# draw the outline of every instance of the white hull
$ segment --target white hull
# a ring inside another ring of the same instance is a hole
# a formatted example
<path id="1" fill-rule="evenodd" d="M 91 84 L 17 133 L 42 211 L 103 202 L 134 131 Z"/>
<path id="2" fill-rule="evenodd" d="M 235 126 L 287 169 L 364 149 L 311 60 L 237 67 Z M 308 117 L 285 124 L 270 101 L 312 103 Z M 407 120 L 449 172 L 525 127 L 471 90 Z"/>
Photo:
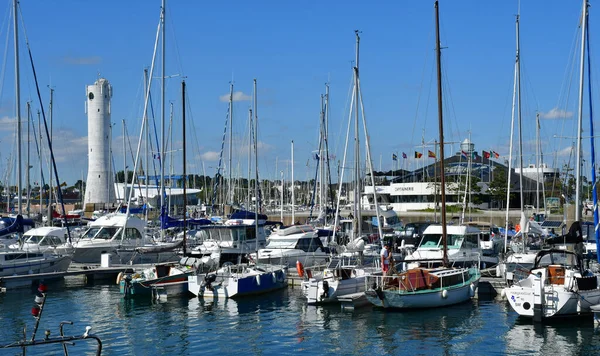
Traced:
<path id="1" fill-rule="evenodd" d="M 339 302 L 338 298 L 357 293 L 363 293 L 365 290 L 367 276 L 372 275 L 375 270 L 362 268 L 347 268 L 352 271 L 350 278 L 334 277 L 328 270 L 324 270 L 325 278 L 311 278 L 307 281 L 303 281 L 301 286 L 303 294 L 307 299 L 309 305 L 332 303 Z"/>
<path id="2" fill-rule="evenodd" d="M 26 258 L 10 261 L 5 261 L 0 264 L 0 278 L 4 277 L 26 275 L 57 272 L 65 272 L 69 268 L 71 261 L 71 256 L 47 255 L 43 257 Z M 26 286 L 31 284 L 31 280 L 21 281 L 6 281 L 6 285 L 11 287 Z"/>

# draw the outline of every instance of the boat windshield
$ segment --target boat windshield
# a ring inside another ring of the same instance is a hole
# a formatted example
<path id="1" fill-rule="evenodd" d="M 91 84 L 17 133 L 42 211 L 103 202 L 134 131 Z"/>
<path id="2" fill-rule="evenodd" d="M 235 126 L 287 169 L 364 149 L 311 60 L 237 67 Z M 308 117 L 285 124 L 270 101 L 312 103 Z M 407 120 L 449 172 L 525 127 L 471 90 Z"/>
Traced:
<path id="1" fill-rule="evenodd" d="M 81 239 L 103 239 L 108 240 L 112 238 L 121 228 L 115 227 L 91 227 L 82 235 Z"/>
<path id="2" fill-rule="evenodd" d="M 546 253 L 538 256 L 535 267 L 546 267 L 552 265 L 561 265 L 561 266 L 578 268 L 579 264 L 576 255 L 572 253 L 559 251 L 554 251 L 552 252 Z"/>
<path id="3" fill-rule="evenodd" d="M 441 234 L 427 234 L 423 236 L 421 243 L 420 248 L 441 248 L 443 243 Z M 463 235 L 447 234 L 447 243 L 448 249 L 459 249 L 463 243 L 464 237 Z"/>
<path id="4" fill-rule="evenodd" d="M 295 247 L 297 240 L 295 239 L 271 239 L 265 248 L 268 249 L 292 249 Z"/>

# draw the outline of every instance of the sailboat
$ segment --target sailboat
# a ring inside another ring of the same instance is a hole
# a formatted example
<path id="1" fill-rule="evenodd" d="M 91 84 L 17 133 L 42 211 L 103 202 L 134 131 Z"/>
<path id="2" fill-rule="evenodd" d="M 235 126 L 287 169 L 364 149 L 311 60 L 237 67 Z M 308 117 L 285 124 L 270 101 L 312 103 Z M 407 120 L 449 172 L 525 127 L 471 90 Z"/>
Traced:
<path id="1" fill-rule="evenodd" d="M 188 288 L 191 293 L 200 298 L 234 298 L 266 293 L 274 290 L 281 289 L 287 286 L 287 267 L 275 265 L 263 265 L 256 263 L 242 263 L 234 264 L 230 262 L 213 272 L 205 273 L 198 269 L 195 274 L 188 277 Z M 257 82 L 254 78 L 254 122 L 255 138 L 254 143 L 255 165 L 255 205 L 256 213 L 246 213 L 254 215 L 254 236 L 257 237 L 259 233 L 259 202 L 260 198 L 258 188 L 258 141 L 257 88 Z M 258 251 L 258 239 L 254 238 L 256 242 L 255 251 Z"/>
<path id="2" fill-rule="evenodd" d="M 373 276 L 367 277 L 366 282 L 369 288 L 365 293 L 366 297 L 373 305 L 385 308 L 407 309 L 441 307 L 465 302 L 474 296 L 480 276 L 479 269 L 475 267 L 451 268 L 443 267 L 432 269 L 420 267 L 416 267 L 401 273 L 389 276 Z M 438 1 L 435 1 L 436 33 L 437 80 L 439 135 L 440 139 L 441 203 L 441 237 L 443 244 L 443 259 L 444 265 L 448 264 L 447 242 L 446 207 L 444 157 L 444 141 L 441 80 L 441 55 L 439 25 L 439 10 Z"/>
<path id="3" fill-rule="evenodd" d="M 36 274 L 50 272 L 63 272 L 67 270 L 71 262 L 71 256 L 67 254 L 57 254 L 55 250 L 30 252 L 26 250 L 18 249 L 12 249 L 0 244 L 0 278 L 17 275 Z M 17 161 L 18 211 L 13 223 L 9 229 L 15 228 L 14 232 L 23 233 L 22 199 L 21 173 L 21 139 L 22 135 L 21 131 L 20 96 L 18 28 L 18 0 L 13 0 L 14 39 L 15 59 L 15 85 L 16 89 L 15 96 L 16 104 L 17 138 L 17 146 L 18 156 Z M 52 150 L 52 144 L 49 139 L 49 146 L 54 172 L 58 178 L 54 157 Z M 28 284 L 31 282 L 17 281 L 12 281 L 8 284 L 15 285 Z M 60 188 L 58 191 L 62 203 L 62 194 Z M 39 93 L 39 87 L 36 79 L 35 83 Z M 38 96 L 41 105 L 41 98 L 38 94 Z M 64 214 L 64 204 L 62 208 Z M 4 281 L 4 286 L 8 283 Z M 36 78 L 34 70 L 34 78 Z M 32 60 L 31 52 L 30 59 Z"/>
<path id="4" fill-rule="evenodd" d="M 355 134 L 354 157 L 355 161 L 354 172 L 355 193 L 354 208 L 354 218 L 352 222 L 351 240 L 346 244 L 338 247 L 343 253 L 331 259 L 328 265 L 321 274 L 306 278 L 301 285 L 302 291 L 307 300 L 308 304 L 321 304 L 338 302 L 340 298 L 355 294 L 359 299 L 365 291 L 365 279 L 369 276 L 382 273 L 380 267 L 363 265 L 364 261 L 365 244 L 368 240 L 362 235 L 361 230 L 362 219 L 360 199 L 360 155 L 359 138 L 360 134 L 359 125 L 359 112 L 362 106 L 362 93 L 360 89 L 359 68 L 358 69 L 360 37 L 359 31 L 355 31 L 356 39 L 356 65 L 353 69 L 354 81 L 353 94 L 350 113 L 352 117 L 352 110 L 354 106 L 354 122 Z M 375 186 L 370 149 L 370 144 L 363 109 L 362 116 L 366 147 L 366 156 L 367 164 L 371 174 L 371 184 Z M 376 212 L 380 212 L 375 188 L 373 192 Z M 336 210 L 336 220 L 334 226 L 339 224 L 339 198 Z M 383 218 L 377 225 L 380 238 L 382 233 Z M 380 244 L 373 249 L 379 252 Z M 299 264 L 298 269 L 302 270 L 303 266 Z M 349 120 L 349 128 L 353 120 Z M 343 176 L 340 180 L 340 188 Z"/>
<path id="5" fill-rule="evenodd" d="M 598 275 L 584 269 L 581 255 L 564 249 L 541 250 L 536 256 L 533 267 L 529 272 L 528 277 L 517 282 L 503 291 L 510 305 L 520 316 L 529 317 L 536 321 L 568 316 L 591 315 L 592 311 L 591 307 L 600 303 L 600 289 L 598 285 Z M 576 173 L 576 189 L 575 226 L 580 225 L 581 211 L 581 150 L 585 65 L 587 49 L 588 76 L 591 77 L 589 46 L 588 13 L 589 1 L 583 0 L 581 23 L 581 47 L 579 95 Z M 591 168 L 592 182 L 596 182 L 591 87 L 591 79 L 589 84 L 591 155 Z M 594 204 L 594 224 L 598 226 L 598 215 L 597 204 Z M 581 228 L 570 229 L 583 242 Z M 593 184 L 593 201 L 597 202 L 596 184 Z M 599 243 L 599 232 L 596 228 L 596 242 Z"/>

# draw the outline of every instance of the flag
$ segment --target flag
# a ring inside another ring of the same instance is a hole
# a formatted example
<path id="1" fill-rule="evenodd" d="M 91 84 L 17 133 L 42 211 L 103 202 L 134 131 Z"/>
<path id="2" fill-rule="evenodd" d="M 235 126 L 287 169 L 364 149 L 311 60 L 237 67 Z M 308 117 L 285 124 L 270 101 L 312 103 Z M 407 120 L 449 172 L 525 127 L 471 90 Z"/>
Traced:
<path id="1" fill-rule="evenodd" d="M 431 158 L 436 158 L 436 155 L 433 151 L 429 150 L 428 151 L 428 157 Z"/>
<path id="2" fill-rule="evenodd" d="M 490 159 L 490 152 L 484 151 L 482 151 L 483 157 L 486 159 Z"/>
<path id="3" fill-rule="evenodd" d="M 496 152 L 494 151 L 492 151 L 492 153 L 494 156 L 494 158 L 498 159 L 500 155 Z"/>
<path id="4" fill-rule="evenodd" d="M 402 155 L 403 159 L 407 159 L 407 154 L 403 152 Z"/>
<path id="5" fill-rule="evenodd" d="M 393 161 L 397 161 L 397 155 L 396 154 L 392 154 L 392 159 Z"/>
<path id="6" fill-rule="evenodd" d="M 153 158 L 156 159 L 160 160 L 160 153 L 156 154 L 153 154 Z"/>
<path id="7" fill-rule="evenodd" d="M 467 159 L 468 157 L 468 156 L 467 152 L 466 152 L 462 150 L 461 149 L 461 154 L 462 158 Z"/>
<path id="8" fill-rule="evenodd" d="M 313 159 L 315 160 L 319 160 L 319 156 L 318 152 L 314 152 L 313 155 Z"/>
<path id="9" fill-rule="evenodd" d="M 415 156 L 413 157 L 417 158 L 417 159 L 422 157 L 422 153 L 415 151 Z"/>
<path id="10" fill-rule="evenodd" d="M 477 159 L 478 155 L 477 151 L 473 151 L 472 154 L 472 159 L 475 160 Z"/>

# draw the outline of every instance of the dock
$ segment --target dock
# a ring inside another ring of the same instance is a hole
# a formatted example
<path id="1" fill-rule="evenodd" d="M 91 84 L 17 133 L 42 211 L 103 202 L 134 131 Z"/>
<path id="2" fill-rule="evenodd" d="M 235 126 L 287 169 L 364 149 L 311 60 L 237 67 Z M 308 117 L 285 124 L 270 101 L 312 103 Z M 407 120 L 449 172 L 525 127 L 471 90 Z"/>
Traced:
<path id="1" fill-rule="evenodd" d="M 133 266 L 129 265 L 119 265 L 108 267 L 103 267 L 92 265 L 72 264 L 68 271 L 60 272 L 56 272 L 22 275 L 0 277 L 0 292 L 5 292 L 11 289 L 36 285 L 41 281 L 55 280 L 67 277 L 80 276 L 85 277 L 86 284 L 92 284 L 96 281 L 104 281 L 109 280 L 116 281 L 116 278 L 119 273 L 130 273 L 134 271 Z M 136 268 L 143 267 L 135 265 Z"/>

